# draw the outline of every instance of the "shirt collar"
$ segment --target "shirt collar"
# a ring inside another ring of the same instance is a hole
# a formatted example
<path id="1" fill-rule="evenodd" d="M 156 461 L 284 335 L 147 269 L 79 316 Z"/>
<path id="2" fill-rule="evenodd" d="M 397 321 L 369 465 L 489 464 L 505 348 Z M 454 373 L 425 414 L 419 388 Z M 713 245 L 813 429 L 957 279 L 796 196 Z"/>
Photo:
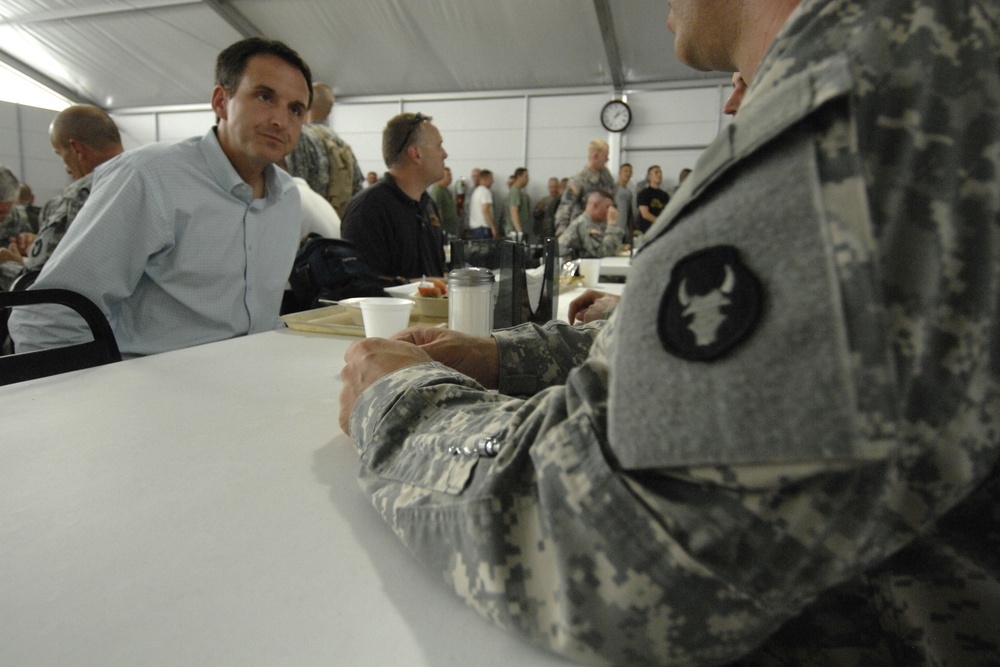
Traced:
<path id="1" fill-rule="evenodd" d="M 251 186 L 245 182 L 235 169 L 222 149 L 217 137 L 216 128 L 212 127 L 200 141 L 200 147 L 213 178 L 221 188 L 235 197 L 247 203 L 251 202 L 253 198 Z M 290 189 L 295 187 L 294 182 L 285 174 L 283 179 L 278 168 L 273 164 L 269 164 L 264 171 L 265 183 L 265 198 L 270 202 L 277 201 Z"/>
<path id="2" fill-rule="evenodd" d="M 413 206 L 419 206 L 420 203 L 423 202 L 424 198 L 429 196 L 424 190 L 421 194 L 421 197 L 419 201 L 414 200 L 400 188 L 390 172 L 385 172 L 383 179 L 395 196 L 401 201 Z"/>

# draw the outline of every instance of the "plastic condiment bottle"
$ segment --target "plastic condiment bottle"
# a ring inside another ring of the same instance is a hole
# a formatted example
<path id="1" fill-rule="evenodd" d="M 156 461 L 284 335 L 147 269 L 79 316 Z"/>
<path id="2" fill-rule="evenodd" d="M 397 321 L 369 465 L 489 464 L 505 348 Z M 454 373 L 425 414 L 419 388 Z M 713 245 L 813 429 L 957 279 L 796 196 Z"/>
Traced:
<path id="1" fill-rule="evenodd" d="M 495 283 L 493 271 L 484 268 L 473 267 L 452 270 L 448 275 L 449 329 L 477 336 L 489 336 L 493 327 L 493 312 L 494 308 L 493 293 Z"/>

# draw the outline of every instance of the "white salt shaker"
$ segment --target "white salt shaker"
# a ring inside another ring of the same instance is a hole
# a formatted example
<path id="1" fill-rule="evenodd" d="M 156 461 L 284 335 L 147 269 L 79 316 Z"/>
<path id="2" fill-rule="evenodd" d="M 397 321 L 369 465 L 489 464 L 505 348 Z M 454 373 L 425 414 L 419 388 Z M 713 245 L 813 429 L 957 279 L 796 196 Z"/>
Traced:
<path id="1" fill-rule="evenodd" d="M 489 269 L 475 267 L 452 270 L 448 275 L 449 329 L 477 336 L 489 336 L 492 332 L 494 303 L 493 299 L 494 275 Z"/>

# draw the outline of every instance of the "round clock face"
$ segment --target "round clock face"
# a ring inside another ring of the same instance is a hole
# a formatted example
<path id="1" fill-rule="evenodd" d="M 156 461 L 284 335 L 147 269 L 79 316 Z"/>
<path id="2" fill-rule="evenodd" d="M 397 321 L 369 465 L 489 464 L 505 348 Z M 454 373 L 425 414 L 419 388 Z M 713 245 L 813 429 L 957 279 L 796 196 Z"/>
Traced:
<path id="1" fill-rule="evenodd" d="M 631 111 L 629 106 L 624 101 L 618 100 L 612 100 L 603 107 L 601 114 L 601 122 L 606 129 L 613 132 L 620 132 L 626 129 L 631 121 Z"/>

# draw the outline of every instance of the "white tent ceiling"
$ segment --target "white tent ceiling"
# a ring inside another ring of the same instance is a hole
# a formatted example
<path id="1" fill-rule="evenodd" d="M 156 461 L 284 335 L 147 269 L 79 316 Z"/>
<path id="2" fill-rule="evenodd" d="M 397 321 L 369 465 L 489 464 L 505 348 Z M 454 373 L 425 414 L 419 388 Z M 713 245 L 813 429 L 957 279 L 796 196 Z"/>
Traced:
<path id="1" fill-rule="evenodd" d="M 695 72 L 678 62 L 673 53 L 673 40 L 666 27 L 667 0 L 4 0 L 0 10 L 0 59 L 76 102 L 88 102 L 111 110 L 207 103 L 212 85 L 214 61 L 219 51 L 244 36 L 257 35 L 282 40 L 300 52 L 310 64 L 316 80 L 330 83 L 340 96 L 403 95 L 602 86 L 627 91 L 630 87 L 719 76 Z"/>

